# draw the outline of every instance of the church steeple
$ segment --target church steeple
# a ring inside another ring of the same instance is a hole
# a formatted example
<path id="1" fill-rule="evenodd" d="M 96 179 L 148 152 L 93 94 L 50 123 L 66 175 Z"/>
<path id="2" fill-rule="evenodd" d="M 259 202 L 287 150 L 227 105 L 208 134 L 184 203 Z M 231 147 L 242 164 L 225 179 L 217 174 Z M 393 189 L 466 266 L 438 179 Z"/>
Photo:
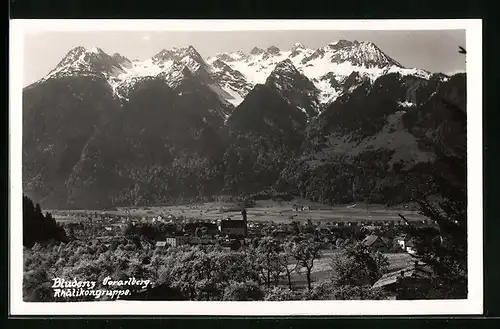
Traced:
<path id="1" fill-rule="evenodd" d="M 243 208 L 242 212 L 241 210 L 242 218 L 243 222 L 244 220 L 245 233 L 245 237 L 246 237 L 248 232 L 246 231 L 248 231 L 247 220 L 247 213 L 245 208 Z"/>

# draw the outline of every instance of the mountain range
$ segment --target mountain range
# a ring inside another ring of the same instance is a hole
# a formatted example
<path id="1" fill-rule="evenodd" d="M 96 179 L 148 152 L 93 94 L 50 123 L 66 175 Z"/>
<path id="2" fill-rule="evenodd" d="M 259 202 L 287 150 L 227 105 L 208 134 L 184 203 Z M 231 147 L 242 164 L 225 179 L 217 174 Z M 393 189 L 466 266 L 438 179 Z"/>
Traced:
<path id="1" fill-rule="evenodd" d="M 317 201 L 332 203 L 350 202 L 361 197 L 371 202 L 396 203 L 408 201 L 412 194 L 403 190 L 417 166 L 432 166 L 435 156 L 429 144 L 439 140 L 449 150 L 465 144 L 465 130 L 447 112 L 446 103 L 465 109 L 465 74 L 449 76 L 416 68 L 406 68 L 370 42 L 339 40 L 313 50 L 297 43 L 287 51 L 274 46 L 263 49 L 255 47 L 249 52 L 221 53 L 205 60 L 193 46 L 163 50 L 144 61 L 131 60 L 117 53 L 110 55 L 99 48 L 74 47 L 44 78 L 23 89 L 23 187 L 26 194 L 37 200 L 46 208 L 82 208 L 169 203 L 223 194 L 249 194 L 272 190 L 295 194 Z"/>

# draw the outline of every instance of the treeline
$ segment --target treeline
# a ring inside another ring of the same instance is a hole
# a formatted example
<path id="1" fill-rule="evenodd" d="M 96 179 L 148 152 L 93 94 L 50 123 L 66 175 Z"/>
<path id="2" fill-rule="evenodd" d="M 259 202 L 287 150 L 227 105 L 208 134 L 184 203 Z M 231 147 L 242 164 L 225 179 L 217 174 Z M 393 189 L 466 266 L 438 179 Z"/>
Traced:
<path id="1" fill-rule="evenodd" d="M 39 204 L 34 205 L 32 200 L 28 196 L 23 196 L 23 245 L 26 247 L 31 247 L 36 243 L 45 243 L 51 240 L 67 242 L 68 238 L 63 228 L 57 224 L 55 220 L 50 213 L 43 214 Z"/>
<path id="2" fill-rule="evenodd" d="M 235 139 L 219 157 L 207 158 L 194 154 L 184 154 L 176 159 L 171 166 L 162 166 L 130 168 L 131 185 L 119 188 L 109 201 L 110 205 L 120 206 L 124 205 L 146 206 L 167 203 L 174 204 L 187 201 L 210 201 L 219 195 L 228 195 L 236 197 L 244 193 L 255 200 L 274 199 L 288 200 L 295 195 L 317 202 L 332 205 L 361 201 L 371 203 L 394 205 L 410 201 L 415 188 L 428 191 L 436 191 L 435 187 L 427 184 L 427 175 L 407 170 L 415 165 L 401 161 L 391 164 L 395 151 L 382 149 L 367 151 L 356 156 L 334 156 L 324 160 L 308 159 L 298 155 L 294 149 L 260 138 L 243 135 Z M 418 164 L 423 167 L 428 164 Z"/>

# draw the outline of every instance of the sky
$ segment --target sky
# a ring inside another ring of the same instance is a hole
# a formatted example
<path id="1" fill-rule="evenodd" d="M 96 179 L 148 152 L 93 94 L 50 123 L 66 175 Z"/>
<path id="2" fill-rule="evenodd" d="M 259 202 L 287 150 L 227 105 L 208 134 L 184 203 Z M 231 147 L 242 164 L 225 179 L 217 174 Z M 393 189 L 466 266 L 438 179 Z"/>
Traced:
<path id="1" fill-rule="evenodd" d="M 241 50 L 248 53 L 254 46 L 265 48 L 273 45 L 283 50 L 288 50 L 296 43 L 303 43 L 306 47 L 315 49 L 336 40 L 365 41 L 373 42 L 384 52 L 406 67 L 424 69 L 434 73 L 441 72 L 450 74 L 465 71 L 465 59 L 458 52 L 458 46 L 465 46 L 465 30 L 440 30 L 404 31 L 400 30 L 360 31 L 331 30 L 327 31 L 274 31 L 121 31 L 49 32 L 26 34 L 24 41 L 24 87 L 47 75 L 72 48 L 79 46 L 90 48 L 96 45 L 110 55 L 118 53 L 130 59 L 146 60 L 162 50 L 193 45 L 204 58 L 209 57 L 221 52 L 231 52 Z"/>

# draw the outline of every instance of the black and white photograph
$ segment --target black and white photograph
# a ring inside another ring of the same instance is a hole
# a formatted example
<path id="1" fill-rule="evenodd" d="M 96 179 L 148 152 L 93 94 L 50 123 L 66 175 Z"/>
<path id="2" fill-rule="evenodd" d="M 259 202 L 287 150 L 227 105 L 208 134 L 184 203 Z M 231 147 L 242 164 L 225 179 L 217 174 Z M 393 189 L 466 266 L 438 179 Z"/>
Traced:
<path id="1" fill-rule="evenodd" d="M 381 314 L 482 313 L 481 20 L 385 21 L 279 21 L 157 21 L 158 25 L 100 20 L 53 22 L 41 20 L 14 24 L 11 72 L 11 206 L 10 216 L 11 276 L 11 307 L 34 314 L 113 314 L 253 314 Z"/>

